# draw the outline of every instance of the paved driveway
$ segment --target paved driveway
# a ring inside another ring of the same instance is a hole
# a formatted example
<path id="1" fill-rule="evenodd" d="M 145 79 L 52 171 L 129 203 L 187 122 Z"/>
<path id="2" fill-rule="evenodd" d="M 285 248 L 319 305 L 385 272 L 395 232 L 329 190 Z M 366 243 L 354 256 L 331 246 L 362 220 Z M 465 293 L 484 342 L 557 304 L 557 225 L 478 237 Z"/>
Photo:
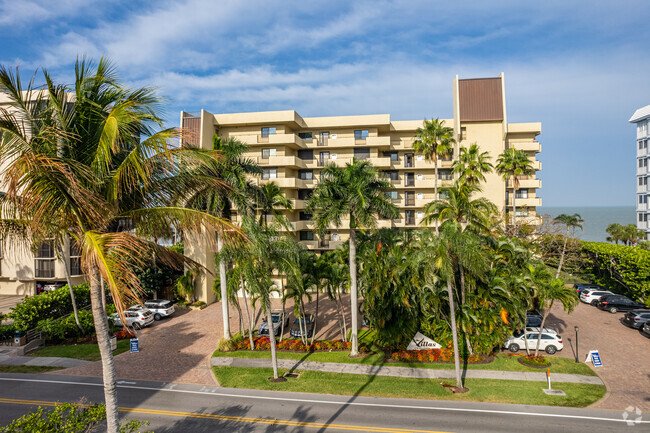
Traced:
<path id="1" fill-rule="evenodd" d="M 0 295 L 0 313 L 7 314 L 11 308 L 12 308 L 16 305 L 21 302 L 24 297 L 23 295 Z"/>
<path id="2" fill-rule="evenodd" d="M 645 413 L 650 413 L 650 339 L 646 338 L 636 330 L 624 326 L 620 321 L 624 313 L 611 314 L 581 302 L 570 315 L 565 313 L 560 305 L 554 306 L 548 321 L 549 327 L 556 329 L 563 335 L 565 347 L 558 355 L 571 358 L 575 357 L 575 326 L 579 326 L 578 353 L 580 362 L 584 362 L 589 350 L 599 350 L 603 367 L 592 367 L 600 376 L 607 385 L 609 392 L 606 397 L 593 406 L 597 408 L 619 410 L 623 411 L 629 406 L 639 407 Z"/>

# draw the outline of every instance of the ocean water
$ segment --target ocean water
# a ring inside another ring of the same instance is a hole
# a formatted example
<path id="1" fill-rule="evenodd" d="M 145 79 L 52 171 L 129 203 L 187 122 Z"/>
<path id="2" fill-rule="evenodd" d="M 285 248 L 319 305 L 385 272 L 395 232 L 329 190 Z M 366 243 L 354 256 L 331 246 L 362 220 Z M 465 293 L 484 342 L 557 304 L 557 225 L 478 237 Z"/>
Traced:
<path id="1" fill-rule="evenodd" d="M 580 215 L 584 221 L 583 226 L 585 230 L 576 229 L 576 237 L 586 241 L 592 241 L 605 242 L 608 235 L 605 230 L 608 225 L 612 223 L 618 223 L 622 225 L 632 224 L 636 224 L 636 211 L 634 206 L 600 207 L 552 207 L 542 206 L 537 212 L 542 215 L 547 214 L 553 217 L 562 214 L 572 215 L 576 213 Z"/>

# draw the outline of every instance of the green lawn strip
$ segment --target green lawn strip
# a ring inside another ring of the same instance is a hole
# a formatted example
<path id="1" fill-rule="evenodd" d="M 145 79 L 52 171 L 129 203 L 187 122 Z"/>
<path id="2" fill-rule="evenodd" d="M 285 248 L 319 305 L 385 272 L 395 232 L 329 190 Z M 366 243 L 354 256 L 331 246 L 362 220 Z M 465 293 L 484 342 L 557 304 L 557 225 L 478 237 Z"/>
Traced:
<path id="1" fill-rule="evenodd" d="M 299 371 L 302 376 L 279 383 L 272 383 L 267 379 L 272 376 L 272 368 L 212 367 L 220 384 L 225 387 L 313 393 L 317 390 L 320 394 L 356 395 L 378 397 L 432 399 L 539 405 L 581 407 L 585 407 L 602 398 L 606 391 L 605 386 L 567 383 L 554 383 L 553 388 L 565 391 L 566 396 L 548 396 L 541 390 L 546 387 L 546 382 L 538 382 L 484 379 L 467 379 L 466 384 L 470 391 L 462 394 L 454 394 L 440 385 L 442 379 L 424 379 L 317 372 L 313 371 Z M 455 384 L 455 380 L 445 380 L 446 383 Z M 280 369 L 280 374 L 289 371 Z"/>
<path id="2" fill-rule="evenodd" d="M 40 373 L 63 369 L 62 367 L 42 366 L 34 366 L 20 365 L 16 366 L 12 365 L 0 365 L 0 373 Z"/>
<path id="3" fill-rule="evenodd" d="M 277 351 L 278 359 L 291 359 L 309 361 L 360 364 L 406 367 L 437 369 L 454 369 L 454 363 L 421 363 L 391 362 L 382 364 L 384 357 L 383 353 L 374 353 L 361 358 L 350 358 L 347 352 L 330 352 L 298 353 Z M 529 372 L 536 371 L 540 372 L 545 370 L 525 366 L 519 363 L 516 358 L 508 355 L 498 354 L 492 363 L 484 364 L 468 364 L 466 369 L 480 370 L 515 371 Z M 582 363 L 576 363 L 572 359 L 557 357 L 547 357 L 552 363 L 550 369 L 552 373 L 562 373 L 579 374 L 593 376 L 597 376 L 589 367 Z M 212 356 L 217 357 L 262 358 L 270 358 L 270 351 L 245 351 L 221 352 L 217 350 Z"/>
<path id="4" fill-rule="evenodd" d="M 101 359 L 99 349 L 97 344 L 77 344 L 75 345 L 59 345 L 47 346 L 30 353 L 29 356 L 40 357 L 60 357 L 73 358 L 90 361 L 97 361 Z M 117 341 L 117 348 L 112 354 L 117 355 L 130 349 L 130 341 L 127 339 Z"/>

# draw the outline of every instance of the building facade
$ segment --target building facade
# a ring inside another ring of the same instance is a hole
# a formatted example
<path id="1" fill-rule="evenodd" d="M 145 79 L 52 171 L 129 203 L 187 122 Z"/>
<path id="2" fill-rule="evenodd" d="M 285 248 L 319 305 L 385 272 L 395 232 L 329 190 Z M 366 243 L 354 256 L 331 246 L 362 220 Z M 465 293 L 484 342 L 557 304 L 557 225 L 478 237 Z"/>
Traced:
<path id="1" fill-rule="evenodd" d="M 434 165 L 411 148 L 418 128 L 423 126 L 423 120 L 393 121 L 389 114 L 327 117 L 303 117 L 294 111 L 213 114 L 203 110 L 198 114 L 181 113 L 181 125 L 185 133 L 184 142 L 211 150 L 213 134 L 226 138 L 236 138 L 250 146 L 248 155 L 262 167 L 263 175 L 255 181 L 261 183 L 276 182 L 292 202 L 293 210 L 287 214 L 298 238 L 307 248 L 320 251 L 334 249 L 348 240 L 348 221 L 343 221 L 340 227 L 331 226 L 325 236 L 319 237 L 309 214 L 305 210 L 307 201 L 319 179 L 321 168 L 330 163 L 344 165 L 356 158 L 370 161 L 392 184 L 389 196 L 400 211 L 400 218 L 393 220 L 379 220 L 378 227 L 420 228 L 424 205 L 434 199 Z M 453 79 L 453 118 L 444 120 L 445 125 L 453 129 L 456 145 L 452 156 L 438 162 L 438 187 L 450 186 L 454 179 L 451 170 L 452 161 L 458 157 L 459 149 L 477 143 L 481 151 L 489 151 L 493 164 L 504 150 L 512 147 L 523 150 L 528 154 L 536 171 L 541 170 L 541 163 L 535 158 L 542 145 L 535 139 L 541 132 L 541 123 L 507 123 L 504 75 L 494 78 L 470 79 Z M 538 221 L 536 210 L 542 204 L 538 194 L 542 182 L 534 175 L 520 177 L 520 189 L 516 192 L 517 218 L 519 222 L 534 223 Z M 486 176 L 482 194 L 508 215 L 512 211 L 511 188 L 496 172 Z M 214 272 L 214 250 L 197 239 L 186 239 L 185 252 L 191 257 Z M 197 283 L 197 297 L 207 302 L 213 302 L 213 278 L 204 273 Z"/>
<path id="2" fill-rule="evenodd" d="M 650 210 L 649 206 L 650 198 L 650 190 L 648 186 L 650 177 L 650 152 L 648 152 L 648 147 L 650 143 L 650 104 L 635 111 L 629 122 L 636 124 L 636 176 L 637 180 L 636 185 L 636 220 L 637 228 L 646 232 L 646 239 L 650 240 Z"/>

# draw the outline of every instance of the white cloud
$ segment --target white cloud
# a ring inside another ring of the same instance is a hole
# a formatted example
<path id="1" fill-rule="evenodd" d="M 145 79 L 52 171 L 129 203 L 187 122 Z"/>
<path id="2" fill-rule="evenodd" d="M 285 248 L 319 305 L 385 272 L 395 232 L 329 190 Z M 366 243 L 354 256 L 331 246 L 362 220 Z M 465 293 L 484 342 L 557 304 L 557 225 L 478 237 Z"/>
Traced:
<path id="1" fill-rule="evenodd" d="M 56 0 L 56 2 L 48 0 L 2 0 L 0 3 L 0 25 L 15 27 L 25 27 L 34 26 L 42 22 L 64 17 L 69 18 L 83 12 L 89 11 L 91 7 L 94 7 L 95 0 Z"/>

